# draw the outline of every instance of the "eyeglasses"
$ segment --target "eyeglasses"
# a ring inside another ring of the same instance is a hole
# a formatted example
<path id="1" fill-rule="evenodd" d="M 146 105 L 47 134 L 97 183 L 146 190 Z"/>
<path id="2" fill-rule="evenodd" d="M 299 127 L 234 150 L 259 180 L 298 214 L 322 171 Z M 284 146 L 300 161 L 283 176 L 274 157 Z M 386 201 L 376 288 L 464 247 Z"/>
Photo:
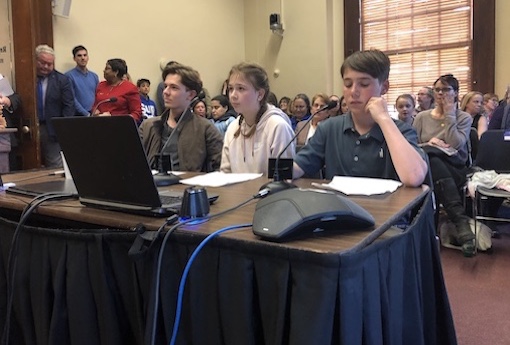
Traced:
<path id="1" fill-rule="evenodd" d="M 451 87 L 444 87 L 442 88 L 434 88 L 434 91 L 437 93 L 441 93 L 439 92 L 446 93 L 450 91 L 454 89 Z"/>

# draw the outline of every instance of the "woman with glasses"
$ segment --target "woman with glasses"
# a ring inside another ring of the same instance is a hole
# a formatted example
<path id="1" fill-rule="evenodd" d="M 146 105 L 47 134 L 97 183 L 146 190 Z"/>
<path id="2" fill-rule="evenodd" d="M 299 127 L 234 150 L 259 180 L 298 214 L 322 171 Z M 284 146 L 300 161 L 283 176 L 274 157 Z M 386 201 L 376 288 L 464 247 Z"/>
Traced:
<path id="1" fill-rule="evenodd" d="M 499 96 L 493 93 L 487 93 L 483 95 L 483 113 L 485 116 L 487 120 L 487 124 L 489 124 L 493 113 L 496 108 L 498 107 L 499 103 Z"/>
<path id="2" fill-rule="evenodd" d="M 452 74 L 442 76 L 435 81 L 433 91 L 434 89 L 435 108 L 418 113 L 413 123 L 418 135 L 418 141 L 429 156 L 430 168 L 437 198 L 444 208 L 449 218 L 455 226 L 456 231 L 453 235 L 455 241 L 462 249 L 464 256 L 469 257 L 473 256 L 475 250 L 474 235 L 470 227 L 469 220 L 462 202 L 459 190 L 466 182 L 466 173 L 468 158 L 468 143 L 470 130 L 473 118 L 467 113 L 458 109 L 458 99 L 459 85 L 457 80 Z"/>

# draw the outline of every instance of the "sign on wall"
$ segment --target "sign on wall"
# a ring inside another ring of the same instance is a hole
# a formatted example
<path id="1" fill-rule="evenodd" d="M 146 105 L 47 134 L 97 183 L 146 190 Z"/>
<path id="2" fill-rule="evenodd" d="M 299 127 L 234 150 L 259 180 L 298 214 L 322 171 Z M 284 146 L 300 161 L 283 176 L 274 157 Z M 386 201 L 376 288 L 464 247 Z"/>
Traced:
<path id="1" fill-rule="evenodd" d="M 10 81 L 14 88 L 14 74 L 12 52 L 12 40 L 11 19 L 10 0 L 0 0 L 0 74 L 1 74 Z"/>

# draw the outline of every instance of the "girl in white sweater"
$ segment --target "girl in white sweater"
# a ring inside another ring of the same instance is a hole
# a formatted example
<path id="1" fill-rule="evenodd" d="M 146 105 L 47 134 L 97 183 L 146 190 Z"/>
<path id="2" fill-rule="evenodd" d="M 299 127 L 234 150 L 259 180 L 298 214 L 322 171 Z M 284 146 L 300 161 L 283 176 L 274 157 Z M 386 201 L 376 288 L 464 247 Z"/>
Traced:
<path id="1" fill-rule="evenodd" d="M 277 157 L 291 140 L 294 134 L 288 116 L 281 110 L 267 103 L 267 97 L 269 93 L 269 86 L 267 73 L 263 68 L 255 64 L 242 63 L 233 66 L 229 74 L 228 85 L 229 101 L 239 115 L 238 119 L 230 124 L 225 135 L 220 170 L 224 172 L 241 173 L 261 173 L 268 175 L 268 159 Z M 281 158 L 294 158 L 295 146 L 293 142 L 282 154 Z"/>

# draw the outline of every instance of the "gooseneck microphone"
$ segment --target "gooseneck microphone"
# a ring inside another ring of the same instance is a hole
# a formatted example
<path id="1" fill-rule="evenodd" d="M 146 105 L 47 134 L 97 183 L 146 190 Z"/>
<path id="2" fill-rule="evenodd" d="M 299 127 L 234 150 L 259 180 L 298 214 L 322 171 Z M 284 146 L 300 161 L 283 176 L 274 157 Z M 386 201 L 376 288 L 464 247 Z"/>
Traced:
<path id="1" fill-rule="evenodd" d="M 117 102 L 117 97 L 110 97 L 112 98 L 105 99 L 99 102 L 98 103 L 92 110 L 90 114 L 92 115 L 90 116 L 96 116 L 95 112 L 96 112 L 99 106 L 105 103 L 113 103 Z"/>
<path id="2" fill-rule="evenodd" d="M 329 110 L 334 108 L 338 105 L 337 101 L 331 101 L 325 105 L 312 114 L 306 121 L 304 126 L 299 129 L 288 143 L 282 150 L 278 155 L 275 160 L 274 169 L 273 181 L 265 184 L 260 188 L 260 191 L 267 189 L 267 191 L 265 195 L 272 194 L 285 189 L 294 188 L 295 186 L 291 183 L 284 181 L 280 174 L 279 167 L 279 162 L 283 154 L 294 141 L 298 136 L 301 132 L 313 118 L 316 115 L 321 112 Z"/>

